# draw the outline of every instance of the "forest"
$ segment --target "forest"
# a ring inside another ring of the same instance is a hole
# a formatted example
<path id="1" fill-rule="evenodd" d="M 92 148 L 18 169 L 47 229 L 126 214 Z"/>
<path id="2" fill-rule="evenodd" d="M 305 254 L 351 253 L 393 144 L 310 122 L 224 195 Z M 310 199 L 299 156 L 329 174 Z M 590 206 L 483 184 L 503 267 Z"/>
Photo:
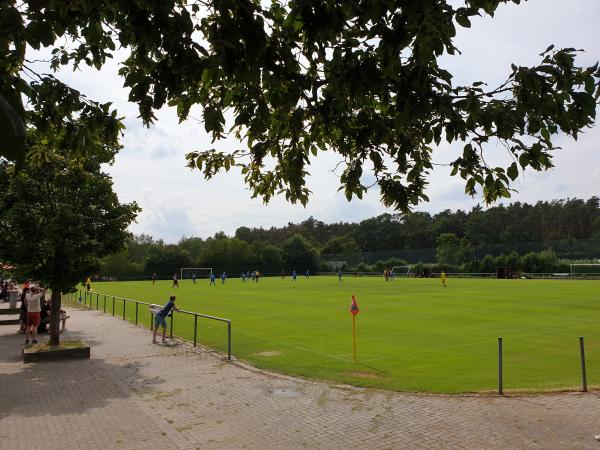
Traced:
<path id="1" fill-rule="evenodd" d="M 433 215 L 427 212 L 417 212 L 406 214 L 384 214 L 355 223 L 343 222 L 328 224 L 311 217 L 299 223 L 289 223 L 282 227 L 261 228 L 239 227 L 232 237 L 220 231 L 211 237 L 182 237 L 177 244 L 169 244 L 148 235 L 131 235 L 125 250 L 102 259 L 98 275 L 120 277 L 157 275 L 170 276 L 182 267 L 210 267 L 233 274 L 248 270 L 258 270 L 269 275 L 295 270 L 327 271 L 338 270 L 379 271 L 386 267 L 408 264 L 424 266 L 437 265 L 450 271 L 473 272 L 494 272 L 496 267 L 508 267 L 515 271 L 534 272 L 568 271 L 569 261 L 596 262 L 600 256 L 600 198 L 595 196 L 588 199 L 574 199 L 543 201 L 532 204 L 518 202 L 486 208 L 477 206 L 468 211 L 445 210 Z"/>

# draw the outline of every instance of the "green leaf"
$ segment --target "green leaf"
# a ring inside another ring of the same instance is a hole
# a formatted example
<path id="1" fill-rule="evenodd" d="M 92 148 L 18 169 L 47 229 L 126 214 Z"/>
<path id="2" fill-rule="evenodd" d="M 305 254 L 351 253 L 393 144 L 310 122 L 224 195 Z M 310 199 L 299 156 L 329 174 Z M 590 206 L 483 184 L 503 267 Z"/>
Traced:
<path id="1" fill-rule="evenodd" d="M 25 153 L 25 124 L 22 118 L 8 101 L 0 94 L 0 135 L 2 138 L 0 141 L 0 156 L 3 156 L 12 161 L 16 161 L 19 166 L 24 161 Z"/>
<path id="2" fill-rule="evenodd" d="M 205 68 L 202 72 L 202 82 L 207 85 L 211 83 L 212 79 L 212 73 L 210 69 L 209 68 Z"/>
<path id="3" fill-rule="evenodd" d="M 472 27 L 471 26 L 471 23 L 467 15 L 465 14 L 460 14 L 460 13 L 455 16 L 457 23 L 463 27 L 468 28 Z"/>
<path id="4" fill-rule="evenodd" d="M 539 55 L 542 56 L 543 56 L 550 51 L 554 49 L 555 45 L 554 44 L 550 44 L 552 45 L 548 46 L 546 50 Z"/>
<path id="5" fill-rule="evenodd" d="M 544 128 L 541 129 L 541 134 L 543 138 L 547 141 L 550 141 L 551 137 L 549 132 L 548 129 Z"/>
<path id="6" fill-rule="evenodd" d="M 509 167 L 507 170 L 507 174 L 509 178 L 513 181 L 516 179 L 517 179 L 519 173 L 518 171 L 518 167 L 516 162 L 513 162 Z"/>

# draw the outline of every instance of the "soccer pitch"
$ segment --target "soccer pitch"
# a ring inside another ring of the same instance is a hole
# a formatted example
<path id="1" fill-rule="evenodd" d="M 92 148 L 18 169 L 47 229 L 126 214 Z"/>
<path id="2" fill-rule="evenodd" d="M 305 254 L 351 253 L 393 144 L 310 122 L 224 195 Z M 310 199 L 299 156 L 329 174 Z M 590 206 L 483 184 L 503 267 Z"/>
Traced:
<path id="1" fill-rule="evenodd" d="M 158 281 L 154 287 L 150 281 L 93 283 L 93 305 L 103 309 L 104 295 L 108 293 L 106 311 L 112 312 L 112 295 L 164 305 L 173 292 L 177 297 L 176 305 L 185 310 L 232 319 L 232 353 L 239 359 L 258 367 L 293 375 L 403 391 L 451 393 L 496 391 L 498 371 L 498 337 L 503 337 L 504 389 L 509 392 L 579 389 L 582 383 L 578 336 L 585 336 L 588 385 L 600 386 L 600 281 L 449 279 L 447 288 L 442 288 L 439 279 L 402 279 L 386 282 L 380 277 L 345 277 L 341 283 L 336 277 L 322 276 L 305 279 L 302 275 L 295 284 L 290 278 L 261 278 L 258 283 L 229 278 L 224 285 L 209 286 L 209 280 L 201 279 L 194 285 L 191 280 L 180 281 L 180 288 L 171 289 L 171 281 Z M 198 319 L 198 343 L 224 351 L 228 342 L 224 323 Z M 191 316 L 175 314 L 173 334 L 192 341 L 194 320 Z M 352 318 L 348 308 L 354 293 L 360 308 L 357 318 L 357 363 L 352 362 Z M 139 323 L 149 327 L 150 315 L 148 308 L 139 306 Z M 129 320 L 135 319 L 135 305 L 126 304 L 126 315 Z M 124 303 L 116 299 L 115 316 L 122 316 Z"/>

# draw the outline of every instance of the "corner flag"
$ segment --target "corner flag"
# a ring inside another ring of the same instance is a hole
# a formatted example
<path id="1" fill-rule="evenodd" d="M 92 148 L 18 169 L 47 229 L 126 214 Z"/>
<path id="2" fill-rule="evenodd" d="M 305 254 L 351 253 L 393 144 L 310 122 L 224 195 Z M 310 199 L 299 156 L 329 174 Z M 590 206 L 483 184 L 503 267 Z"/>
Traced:
<path id="1" fill-rule="evenodd" d="M 353 362 L 356 362 L 356 329 L 355 320 L 356 316 L 359 312 L 359 308 L 354 295 L 352 295 L 352 301 L 350 307 L 350 312 L 352 315 L 352 324 L 353 346 Z"/>
<path id="2" fill-rule="evenodd" d="M 359 307 L 357 303 L 354 295 L 352 295 L 352 300 L 350 308 L 350 314 L 351 312 L 354 316 L 355 315 L 359 313 Z"/>

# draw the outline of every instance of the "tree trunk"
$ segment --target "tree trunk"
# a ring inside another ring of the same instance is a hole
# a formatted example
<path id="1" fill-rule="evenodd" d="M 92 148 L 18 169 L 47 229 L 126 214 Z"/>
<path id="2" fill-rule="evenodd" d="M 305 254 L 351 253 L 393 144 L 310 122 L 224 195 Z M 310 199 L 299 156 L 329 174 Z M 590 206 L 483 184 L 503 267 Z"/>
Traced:
<path id="1" fill-rule="evenodd" d="M 60 320 L 61 298 L 61 294 L 60 289 L 52 289 L 51 301 L 50 330 L 50 338 L 49 345 L 59 345 L 59 324 Z"/>

